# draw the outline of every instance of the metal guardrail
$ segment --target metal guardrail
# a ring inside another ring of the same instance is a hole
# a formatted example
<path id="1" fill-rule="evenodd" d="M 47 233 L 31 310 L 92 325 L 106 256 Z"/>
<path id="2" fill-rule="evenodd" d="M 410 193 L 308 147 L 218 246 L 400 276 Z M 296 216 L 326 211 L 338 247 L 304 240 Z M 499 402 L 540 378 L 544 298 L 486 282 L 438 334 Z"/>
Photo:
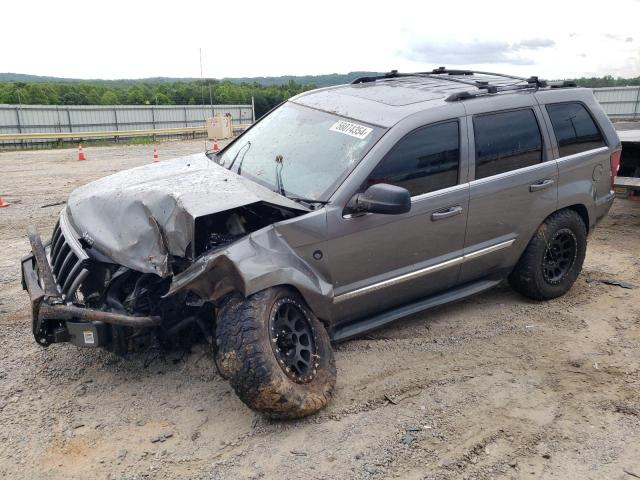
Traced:
<path id="1" fill-rule="evenodd" d="M 193 133 L 202 133 L 207 131 L 206 126 L 192 127 L 137 130 L 99 131 L 73 132 L 22 133 L 10 133 L 0 134 L 0 141 L 5 140 L 47 140 L 54 141 L 68 139 L 112 138 L 124 137 L 175 135 Z M 234 130 L 242 130 L 248 128 L 251 124 L 236 124 L 232 126 Z"/>
<path id="2" fill-rule="evenodd" d="M 626 87 L 604 87 L 592 89 L 595 97 L 611 119 L 625 119 L 636 120 L 640 119 L 640 86 L 628 86 Z"/>
<path id="3" fill-rule="evenodd" d="M 51 144 L 93 139 L 114 140 L 143 136 L 158 137 L 204 136 L 206 119 L 216 115 L 231 116 L 233 128 L 244 128 L 255 121 L 255 117 L 253 104 L 241 105 L 12 105 L 0 104 L 0 149 L 25 148 L 45 148 Z"/>

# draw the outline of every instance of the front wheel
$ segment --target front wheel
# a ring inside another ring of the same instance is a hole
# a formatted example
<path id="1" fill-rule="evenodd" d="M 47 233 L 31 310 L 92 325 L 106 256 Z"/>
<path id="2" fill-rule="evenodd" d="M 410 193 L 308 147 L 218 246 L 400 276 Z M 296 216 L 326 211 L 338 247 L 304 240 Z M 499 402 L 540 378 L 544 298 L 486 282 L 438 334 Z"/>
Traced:
<path id="1" fill-rule="evenodd" d="M 332 395 L 336 381 L 336 371 L 333 353 L 328 335 L 324 327 L 307 306 L 299 294 L 291 289 L 283 287 L 274 287 L 257 293 L 242 301 L 217 318 L 216 339 L 217 346 L 216 361 L 220 370 L 227 377 L 239 398 L 251 409 L 265 413 L 271 417 L 285 419 L 298 418 L 313 414 L 327 405 Z"/>
<path id="2" fill-rule="evenodd" d="M 566 293 L 572 286 L 581 271 L 586 252 L 587 236 L 585 223 L 577 212 L 568 209 L 558 211 L 551 215 L 542 223 L 529 243 L 509 278 L 512 288 L 523 295 L 536 300 L 546 300 L 558 297 Z"/>

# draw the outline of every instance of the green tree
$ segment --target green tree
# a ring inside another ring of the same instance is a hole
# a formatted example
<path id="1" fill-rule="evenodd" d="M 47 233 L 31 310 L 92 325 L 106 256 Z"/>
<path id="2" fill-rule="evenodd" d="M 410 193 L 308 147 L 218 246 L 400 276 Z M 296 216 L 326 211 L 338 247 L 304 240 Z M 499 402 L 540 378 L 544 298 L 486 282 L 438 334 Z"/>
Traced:
<path id="1" fill-rule="evenodd" d="M 155 97 L 158 105 L 168 105 L 172 104 L 171 99 L 165 94 L 160 92 L 155 95 Z"/>
<path id="2" fill-rule="evenodd" d="M 103 94 L 100 99 L 100 104 L 103 105 L 117 105 L 118 103 L 118 97 L 115 92 L 108 90 L 103 93 Z"/>
<path id="3" fill-rule="evenodd" d="M 14 104 L 52 104 L 77 105 L 100 104 L 104 105 L 123 104 L 143 105 L 148 104 L 188 104 L 192 105 L 207 104 L 212 100 L 214 104 L 248 104 L 254 96 L 257 116 L 261 116 L 280 102 L 314 86 L 301 84 L 287 77 L 285 84 L 270 83 L 268 87 L 256 82 L 248 83 L 236 83 L 229 80 L 221 81 L 212 79 L 189 81 L 173 81 L 153 80 L 137 81 L 133 80 L 60 82 L 0 82 L 0 102 Z"/>
<path id="4" fill-rule="evenodd" d="M 47 105 L 49 102 L 46 92 L 42 85 L 38 84 L 30 84 L 27 88 L 29 103 L 39 105 Z"/>

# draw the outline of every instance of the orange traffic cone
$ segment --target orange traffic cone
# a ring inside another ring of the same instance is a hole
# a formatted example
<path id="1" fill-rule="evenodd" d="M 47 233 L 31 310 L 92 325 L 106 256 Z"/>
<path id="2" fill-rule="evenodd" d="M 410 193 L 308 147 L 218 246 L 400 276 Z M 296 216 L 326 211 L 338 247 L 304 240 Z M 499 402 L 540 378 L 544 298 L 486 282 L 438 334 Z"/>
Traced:
<path id="1" fill-rule="evenodd" d="M 10 206 L 10 204 L 4 201 L 4 200 L 0 195 L 0 208 L 2 208 Z"/>
<path id="2" fill-rule="evenodd" d="M 219 150 L 219 148 L 218 143 L 214 143 L 213 148 L 214 152 L 220 151 Z"/>
<path id="3" fill-rule="evenodd" d="M 157 150 L 157 146 L 154 146 L 153 157 L 153 162 L 159 162 L 159 159 Z"/>
<path id="4" fill-rule="evenodd" d="M 82 161 L 86 160 L 86 158 L 81 144 L 79 144 L 78 151 L 78 161 Z"/>

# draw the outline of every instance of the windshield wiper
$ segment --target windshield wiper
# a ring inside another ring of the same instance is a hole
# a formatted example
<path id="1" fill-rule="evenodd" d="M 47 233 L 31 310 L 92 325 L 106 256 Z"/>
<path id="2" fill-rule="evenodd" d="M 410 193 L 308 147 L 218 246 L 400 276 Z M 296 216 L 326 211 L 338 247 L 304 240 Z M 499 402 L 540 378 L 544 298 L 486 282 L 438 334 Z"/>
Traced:
<path id="1" fill-rule="evenodd" d="M 247 141 L 248 148 L 247 146 L 247 148 L 244 152 L 241 158 L 238 166 L 237 173 L 239 175 L 241 175 L 241 171 L 243 162 L 252 144 L 251 145 L 251 141 Z"/>
<path id="2" fill-rule="evenodd" d="M 328 201 L 305 198 L 301 197 L 289 196 L 283 195 L 287 198 L 293 201 L 300 203 L 300 202 L 309 204 L 310 205 L 316 204 L 325 205 L 331 203 Z"/>
<path id="3" fill-rule="evenodd" d="M 244 148 L 248 146 L 249 148 L 247 148 L 243 154 L 242 158 L 241 158 L 237 173 L 240 174 L 240 171 L 244 158 L 251 145 L 251 141 L 247 141 L 238 151 L 234 157 L 231 163 L 228 168 L 228 170 L 231 170 L 237 159 L 240 153 Z"/>
<path id="4" fill-rule="evenodd" d="M 287 196 L 284 187 L 281 174 L 284 163 L 283 164 L 284 157 L 280 154 L 278 154 L 275 159 L 276 163 L 275 179 L 276 181 L 276 192 L 285 197 L 289 199 L 298 203 L 305 203 L 314 209 L 315 209 L 314 205 L 325 205 L 329 203 L 328 201 L 325 201 L 295 196 Z"/>
<path id="5" fill-rule="evenodd" d="M 275 157 L 276 165 L 276 173 L 275 171 L 277 193 L 282 194 L 280 195 L 286 196 L 283 184 L 282 177 L 281 173 L 283 165 L 283 156 L 279 154 Z"/>

